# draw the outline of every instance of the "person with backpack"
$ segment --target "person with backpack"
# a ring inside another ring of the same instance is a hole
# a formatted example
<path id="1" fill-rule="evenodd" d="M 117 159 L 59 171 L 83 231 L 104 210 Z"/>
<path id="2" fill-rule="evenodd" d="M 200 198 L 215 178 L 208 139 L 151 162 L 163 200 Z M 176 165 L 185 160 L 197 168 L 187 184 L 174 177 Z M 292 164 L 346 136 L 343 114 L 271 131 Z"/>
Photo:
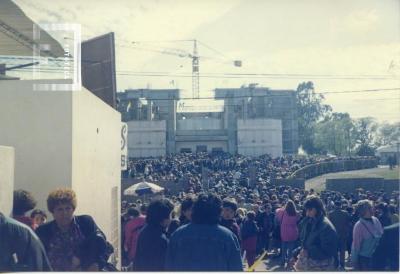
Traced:
<path id="1" fill-rule="evenodd" d="M 50 264 L 43 246 L 38 238 L 31 229 L 27 226 L 15 220 L 5 216 L 0 211 L 0 272 L 16 272 L 27 271 L 31 272 L 36 271 L 52 271 Z"/>
<path id="2" fill-rule="evenodd" d="M 43 244 L 48 256 L 52 268 L 56 271 L 99 271 L 108 266 L 107 260 L 113 252 L 112 246 L 108 243 L 104 234 L 96 224 L 92 217 L 88 215 L 75 216 L 74 213 L 77 206 L 77 201 L 75 192 L 70 189 L 58 189 L 53 191 L 48 195 L 47 202 L 48 211 L 53 215 L 54 220 L 40 226 L 36 229 L 36 233 Z"/>

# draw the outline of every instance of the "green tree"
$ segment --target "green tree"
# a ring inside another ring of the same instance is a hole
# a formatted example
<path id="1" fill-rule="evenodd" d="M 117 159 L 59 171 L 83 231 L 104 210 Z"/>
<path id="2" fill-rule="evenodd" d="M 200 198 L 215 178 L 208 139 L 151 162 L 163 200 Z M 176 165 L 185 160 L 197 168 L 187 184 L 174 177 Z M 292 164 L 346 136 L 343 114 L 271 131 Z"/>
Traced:
<path id="1" fill-rule="evenodd" d="M 298 114 L 298 118 L 299 136 L 300 144 L 306 152 L 311 154 L 319 152 L 315 145 L 315 131 L 316 123 L 332 110 L 330 106 L 322 103 L 324 99 L 324 95 L 315 93 L 314 84 L 310 81 L 308 82 L 304 82 L 298 85 L 296 92 L 296 101 Z"/>
<path id="2" fill-rule="evenodd" d="M 352 149 L 355 145 L 355 140 L 352 135 L 352 131 L 354 131 L 354 125 L 352 119 L 348 113 L 338 113 L 334 112 L 334 113 L 329 114 L 321 121 L 316 124 L 315 133 L 315 145 L 318 150 L 322 153 L 328 153 L 338 155 L 350 155 Z"/>
<path id="3" fill-rule="evenodd" d="M 364 118 L 356 119 L 354 125 L 355 125 L 353 133 L 355 137 L 357 145 L 356 154 L 362 156 L 372 156 L 375 154 L 376 146 L 376 140 L 378 125 L 373 117 L 365 117 Z"/>
<path id="4" fill-rule="evenodd" d="M 377 146 L 380 146 L 387 145 L 395 143 L 400 140 L 400 122 L 396 122 L 398 123 L 391 123 L 393 124 L 387 123 L 383 123 L 378 126 L 377 138 Z"/>

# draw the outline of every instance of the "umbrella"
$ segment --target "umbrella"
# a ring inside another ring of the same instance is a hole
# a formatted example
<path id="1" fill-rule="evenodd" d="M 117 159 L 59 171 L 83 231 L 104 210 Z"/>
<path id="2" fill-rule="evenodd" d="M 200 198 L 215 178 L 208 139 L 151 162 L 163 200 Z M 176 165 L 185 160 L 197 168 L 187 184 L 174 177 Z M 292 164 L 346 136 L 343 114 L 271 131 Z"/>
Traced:
<path id="1" fill-rule="evenodd" d="M 135 184 L 124 190 L 124 195 L 138 196 L 146 194 L 151 194 L 158 193 L 164 190 L 164 188 L 157 185 L 156 184 L 143 181 L 144 182 L 142 182 Z"/>

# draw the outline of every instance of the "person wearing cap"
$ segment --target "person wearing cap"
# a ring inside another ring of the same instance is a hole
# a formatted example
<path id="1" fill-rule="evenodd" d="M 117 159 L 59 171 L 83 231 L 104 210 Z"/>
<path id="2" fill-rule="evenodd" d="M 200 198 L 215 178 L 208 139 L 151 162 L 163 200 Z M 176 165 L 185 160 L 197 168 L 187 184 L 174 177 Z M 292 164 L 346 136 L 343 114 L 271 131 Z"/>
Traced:
<path id="1" fill-rule="evenodd" d="M 232 231 L 237 238 L 240 244 L 241 241 L 240 230 L 240 228 L 236 222 L 235 218 L 236 212 L 238 207 L 236 201 L 232 199 L 227 198 L 223 200 L 222 205 L 222 211 L 220 224 L 225 227 Z"/>

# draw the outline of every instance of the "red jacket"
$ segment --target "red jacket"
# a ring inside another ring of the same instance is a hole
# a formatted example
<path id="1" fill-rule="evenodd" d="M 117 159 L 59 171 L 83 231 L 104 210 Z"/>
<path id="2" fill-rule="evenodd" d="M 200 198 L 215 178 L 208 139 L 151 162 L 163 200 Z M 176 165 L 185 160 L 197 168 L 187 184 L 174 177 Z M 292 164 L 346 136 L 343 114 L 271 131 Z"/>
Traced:
<path id="1" fill-rule="evenodd" d="M 28 226 L 32 229 L 35 230 L 36 228 L 35 223 L 34 225 L 33 219 L 27 216 L 14 216 L 13 218 L 18 221 Z"/>
<path id="2" fill-rule="evenodd" d="M 136 250 L 139 233 L 140 233 L 141 229 L 145 224 L 145 218 L 144 216 L 140 216 L 138 217 L 133 219 L 128 222 L 125 226 L 125 240 L 124 245 L 128 252 L 128 256 L 129 260 L 133 260 L 136 254 Z"/>

